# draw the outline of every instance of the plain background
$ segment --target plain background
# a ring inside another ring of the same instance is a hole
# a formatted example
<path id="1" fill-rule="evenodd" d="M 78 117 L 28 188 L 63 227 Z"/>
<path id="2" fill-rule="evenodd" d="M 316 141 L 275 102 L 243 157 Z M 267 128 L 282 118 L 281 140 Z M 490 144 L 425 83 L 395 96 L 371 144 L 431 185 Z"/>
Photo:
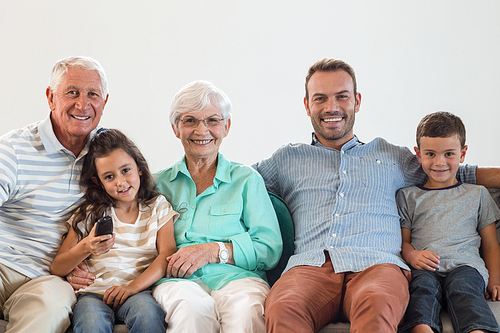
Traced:
<path id="1" fill-rule="evenodd" d="M 182 86 L 194 80 L 205 79 L 211 81 L 228 95 L 233 105 L 233 123 L 229 134 L 220 149 L 229 159 L 249 164 L 270 156 L 275 149 L 288 142 L 310 142 L 312 127 L 303 107 L 304 80 L 308 67 L 319 58 L 332 57 L 343 59 L 354 67 L 362 97 L 361 108 L 356 117 L 355 134 L 366 143 L 379 135 L 397 144 L 413 147 L 416 125 L 425 114 L 445 109 L 460 116 L 466 125 L 469 150 L 465 162 L 482 165 L 500 165 L 499 143 L 497 129 L 500 118 L 498 103 L 500 88 L 500 0 L 437 0 L 403 1 L 399 0 L 231 1 L 112 0 L 62 1 L 1 1 L 0 8 L 0 134 L 45 118 L 49 110 L 45 95 L 51 68 L 58 59 L 74 55 L 87 55 L 97 59 L 103 66 L 108 77 L 110 96 L 101 125 L 121 129 L 135 141 L 149 161 L 153 172 L 175 163 L 183 154 L 182 146 L 171 130 L 168 115 L 171 99 Z"/>

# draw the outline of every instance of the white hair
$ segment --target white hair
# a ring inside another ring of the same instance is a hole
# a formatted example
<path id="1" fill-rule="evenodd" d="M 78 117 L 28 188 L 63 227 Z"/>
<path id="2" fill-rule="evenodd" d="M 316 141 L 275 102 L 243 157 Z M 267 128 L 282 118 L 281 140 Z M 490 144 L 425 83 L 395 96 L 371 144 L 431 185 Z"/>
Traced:
<path id="1" fill-rule="evenodd" d="M 54 66 L 51 73 L 49 84 L 51 90 L 55 91 L 61 82 L 64 76 L 68 71 L 68 69 L 77 67 L 89 71 L 93 70 L 97 71 L 99 75 L 101 80 L 101 84 L 103 92 L 103 99 L 108 95 L 108 87 L 106 75 L 102 67 L 99 62 L 89 57 L 83 56 L 77 56 L 75 57 L 70 57 L 59 60 Z"/>
<path id="2" fill-rule="evenodd" d="M 213 85 L 210 81 L 200 80 L 189 83 L 182 88 L 181 88 L 172 100 L 169 118 L 171 124 L 177 128 L 177 120 L 182 114 L 193 111 L 202 111 L 211 106 L 218 108 L 222 115 L 225 121 L 231 118 L 232 106 L 230 101 L 226 94 Z"/>

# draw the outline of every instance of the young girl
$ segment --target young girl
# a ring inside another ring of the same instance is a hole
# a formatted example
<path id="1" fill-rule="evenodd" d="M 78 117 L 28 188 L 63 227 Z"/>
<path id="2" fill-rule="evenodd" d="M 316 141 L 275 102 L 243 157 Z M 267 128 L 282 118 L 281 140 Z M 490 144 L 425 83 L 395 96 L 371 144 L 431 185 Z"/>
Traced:
<path id="1" fill-rule="evenodd" d="M 99 132 L 91 142 L 83 167 L 80 183 L 85 190 L 84 201 L 77 209 L 68 222 L 70 228 L 51 266 L 52 274 L 64 277 L 85 259 L 89 270 L 96 278 L 91 286 L 78 291 L 78 299 L 73 311 L 73 332 L 112 332 L 115 320 L 125 323 L 131 332 L 165 332 L 164 322 L 165 314 L 156 302 L 147 288 L 165 275 L 167 263 L 166 258 L 176 252 L 176 247 L 173 224 L 178 215 L 164 197 L 156 192 L 155 184 L 145 159 L 133 142 L 118 130 L 110 129 Z M 113 218 L 114 234 L 95 236 L 96 221 L 107 215 Z"/>

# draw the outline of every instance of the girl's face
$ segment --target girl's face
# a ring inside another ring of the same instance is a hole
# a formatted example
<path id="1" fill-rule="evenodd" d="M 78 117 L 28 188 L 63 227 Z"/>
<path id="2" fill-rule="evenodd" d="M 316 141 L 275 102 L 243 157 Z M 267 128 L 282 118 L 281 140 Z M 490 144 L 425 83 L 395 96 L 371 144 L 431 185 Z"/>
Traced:
<path id="1" fill-rule="evenodd" d="M 100 158 L 96 158 L 95 163 L 99 179 L 106 192 L 113 198 L 117 207 L 123 206 L 124 204 L 137 202 L 137 194 L 140 187 L 140 177 L 143 171 L 139 170 L 135 160 L 122 149 L 116 149 L 108 155 Z"/>

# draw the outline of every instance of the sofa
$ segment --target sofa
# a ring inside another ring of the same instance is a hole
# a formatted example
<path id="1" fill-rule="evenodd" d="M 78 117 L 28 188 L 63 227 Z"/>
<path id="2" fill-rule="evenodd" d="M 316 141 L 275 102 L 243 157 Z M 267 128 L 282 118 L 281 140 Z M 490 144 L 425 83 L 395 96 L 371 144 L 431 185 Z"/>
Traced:
<path id="1" fill-rule="evenodd" d="M 290 256 L 294 253 L 294 227 L 293 222 L 287 207 L 284 201 L 276 195 L 269 193 L 273 205 L 277 214 L 283 240 L 283 253 L 276 267 L 266 272 L 268 281 L 271 286 L 275 283 L 280 276 L 286 265 Z M 320 330 L 319 333 L 347 333 L 351 330 L 349 323 L 339 322 L 327 324 L 328 325 Z M 443 327 L 443 333 L 454 333 L 449 315 L 443 310 L 441 316 Z M 500 302 L 494 302 L 487 300 L 498 322 L 500 322 Z M 500 207 L 500 189 L 489 189 L 490 193 L 498 206 Z M 123 324 L 117 324 L 114 328 L 114 333 L 128 333 L 127 327 Z M 7 322 L 4 320 L 0 320 L 0 333 L 4 333 Z M 71 327 L 66 333 L 72 332 Z M 499 231 L 497 225 L 497 232 Z"/>

